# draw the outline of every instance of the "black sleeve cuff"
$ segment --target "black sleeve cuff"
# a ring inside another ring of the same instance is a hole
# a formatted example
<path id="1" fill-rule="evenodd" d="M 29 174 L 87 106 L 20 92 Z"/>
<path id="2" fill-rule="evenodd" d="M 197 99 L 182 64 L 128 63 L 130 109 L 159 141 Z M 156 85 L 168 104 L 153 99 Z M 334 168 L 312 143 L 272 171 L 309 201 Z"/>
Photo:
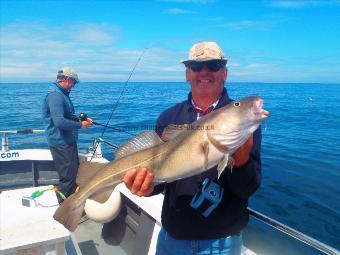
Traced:
<path id="1" fill-rule="evenodd" d="M 226 168 L 227 174 L 227 180 L 232 192 L 238 196 L 243 199 L 247 199 L 257 190 L 260 185 L 261 179 L 261 168 L 259 162 L 252 158 L 251 154 L 247 163 L 241 167 L 235 167 L 231 170 Z"/>

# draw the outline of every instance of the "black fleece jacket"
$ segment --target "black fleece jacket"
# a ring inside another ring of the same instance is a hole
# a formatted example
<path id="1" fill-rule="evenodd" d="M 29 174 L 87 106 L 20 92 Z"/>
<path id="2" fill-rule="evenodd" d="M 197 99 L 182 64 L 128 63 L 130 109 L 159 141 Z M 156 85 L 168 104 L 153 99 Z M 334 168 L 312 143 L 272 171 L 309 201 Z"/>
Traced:
<path id="1" fill-rule="evenodd" d="M 261 137 L 261 130 L 259 127 L 254 133 L 253 137 L 254 141 L 249 160 L 243 167 L 233 167 L 233 170 L 226 169 L 220 177 L 219 182 L 224 188 L 223 198 L 221 202 L 211 214 L 207 217 L 202 216 L 198 211 L 189 205 L 194 195 L 199 188 L 201 180 L 207 177 L 213 180 L 217 178 L 217 167 L 210 169 L 204 173 L 199 175 L 183 179 L 170 183 L 157 185 L 153 194 L 155 194 L 165 191 L 164 200 L 162 210 L 162 225 L 174 238 L 184 240 L 215 239 L 225 237 L 231 235 L 238 235 L 241 231 L 248 223 L 249 215 L 247 211 L 248 199 L 259 187 L 261 179 L 261 161 L 260 157 Z M 189 124 L 195 121 L 193 107 L 191 103 L 191 94 L 189 92 L 188 99 L 168 109 L 161 114 L 157 121 L 156 132 L 161 135 L 165 127 L 171 124 Z M 224 106 L 232 101 L 229 96 L 225 88 L 216 109 Z"/>

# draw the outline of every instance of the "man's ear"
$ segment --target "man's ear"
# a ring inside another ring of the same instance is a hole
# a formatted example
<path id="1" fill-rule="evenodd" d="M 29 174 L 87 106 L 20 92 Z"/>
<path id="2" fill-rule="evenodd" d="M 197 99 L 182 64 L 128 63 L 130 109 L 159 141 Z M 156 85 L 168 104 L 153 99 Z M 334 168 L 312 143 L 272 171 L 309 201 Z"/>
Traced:
<path id="1" fill-rule="evenodd" d="M 189 70 L 187 67 L 185 73 L 186 77 L 186 81 L 189 82 L 189 77 L 188 79 L 189 75 Z"/>
<path id="2" fill-rule="evenodd" d="M 228 70 L 229 69 L 225 68 L 223 76 L 225 76 L 223 78 L 224 82 L 226 82 L 228 74 Z"/>

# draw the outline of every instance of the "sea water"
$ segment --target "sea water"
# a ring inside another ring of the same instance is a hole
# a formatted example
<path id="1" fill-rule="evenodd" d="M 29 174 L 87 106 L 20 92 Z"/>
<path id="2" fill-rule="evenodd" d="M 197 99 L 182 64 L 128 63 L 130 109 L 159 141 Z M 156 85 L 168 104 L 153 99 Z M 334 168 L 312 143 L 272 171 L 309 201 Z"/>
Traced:
<path id="1" fill-rule="evenodd" d="M 270 116 L 262 126 L 263 135 L 262 146 L 262 185 L 250 200 L 250 207 L 263 213 L 314 238 L 340 250 L 340 217 L 339 187 L 340 179 L 340 84 L 292 84 L 248 83 L 227 83 L 226 87 L 231 98 L 236 99 L 257 94 L 265 100 L 264 108 L 270 112 Z M 158 82 L 152 83 L 137 82 L 133 83 L 79 83 L 70 93 L 77 113 L 85 112 L 98 123 L 106 124 L 113 110 L 109 125 L 136 134 L 145 129 L 152 129 L 159 114 L 167 108 L 186 99 L 190 86 L 185 83 L 176 83 Z M 1 84 L 0 130 L 29 129 L 43 129 L 42 113 L 41 112 L 43 99 L 52 84 L 46 83 Z M 91 126 L 88 130 L 79 132 L 79 149 L 85 151 L 97 136 L 109 142 L 120 145 L 132 136 L 99 126 Z M 9 148 L 47 148 L 46 137 L 40 133 L 30 135 L 9 135 Z M 105 157 L 113 159 L 114 148 L 104 144 L 102 149 Z"/>

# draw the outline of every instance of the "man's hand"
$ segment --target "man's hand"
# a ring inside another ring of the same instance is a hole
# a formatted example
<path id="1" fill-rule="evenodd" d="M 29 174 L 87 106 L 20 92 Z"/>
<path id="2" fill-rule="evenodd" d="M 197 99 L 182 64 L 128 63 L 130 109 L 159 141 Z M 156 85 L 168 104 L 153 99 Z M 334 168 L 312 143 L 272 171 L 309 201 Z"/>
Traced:
<path id="1" fill-rule="evenodd" d="M 246 164 L 249 159 L 249 154 L 253 146 L 253 135 L 251 135 L 245 143 L 237 150 L 235 152 L 233 155 L 234 162 L 234 166 L 236 167 L 240 167 Z"/>
<path id="2" fill-rule="evenodd" d="M 81 122 L 82 126 L 82 129 L 86 130 L 91 124 L 92 126 L 93 120 L 91 118 L 87 118 L 87 119 Z"/>
<path id="3" fill-rule="evenodd" d="M 147 169 L 143 167 L 144 168 L 137 169 L 133 169 L 128 171 L 123 178 L 123 180 L 126 186 L 131 192 L 133 194 L 140 196 L 146 196 L 150 195 L 153 191 L 154 187 L 152 183 L 154 176 L 152 172 L 151 172 Z"/>

